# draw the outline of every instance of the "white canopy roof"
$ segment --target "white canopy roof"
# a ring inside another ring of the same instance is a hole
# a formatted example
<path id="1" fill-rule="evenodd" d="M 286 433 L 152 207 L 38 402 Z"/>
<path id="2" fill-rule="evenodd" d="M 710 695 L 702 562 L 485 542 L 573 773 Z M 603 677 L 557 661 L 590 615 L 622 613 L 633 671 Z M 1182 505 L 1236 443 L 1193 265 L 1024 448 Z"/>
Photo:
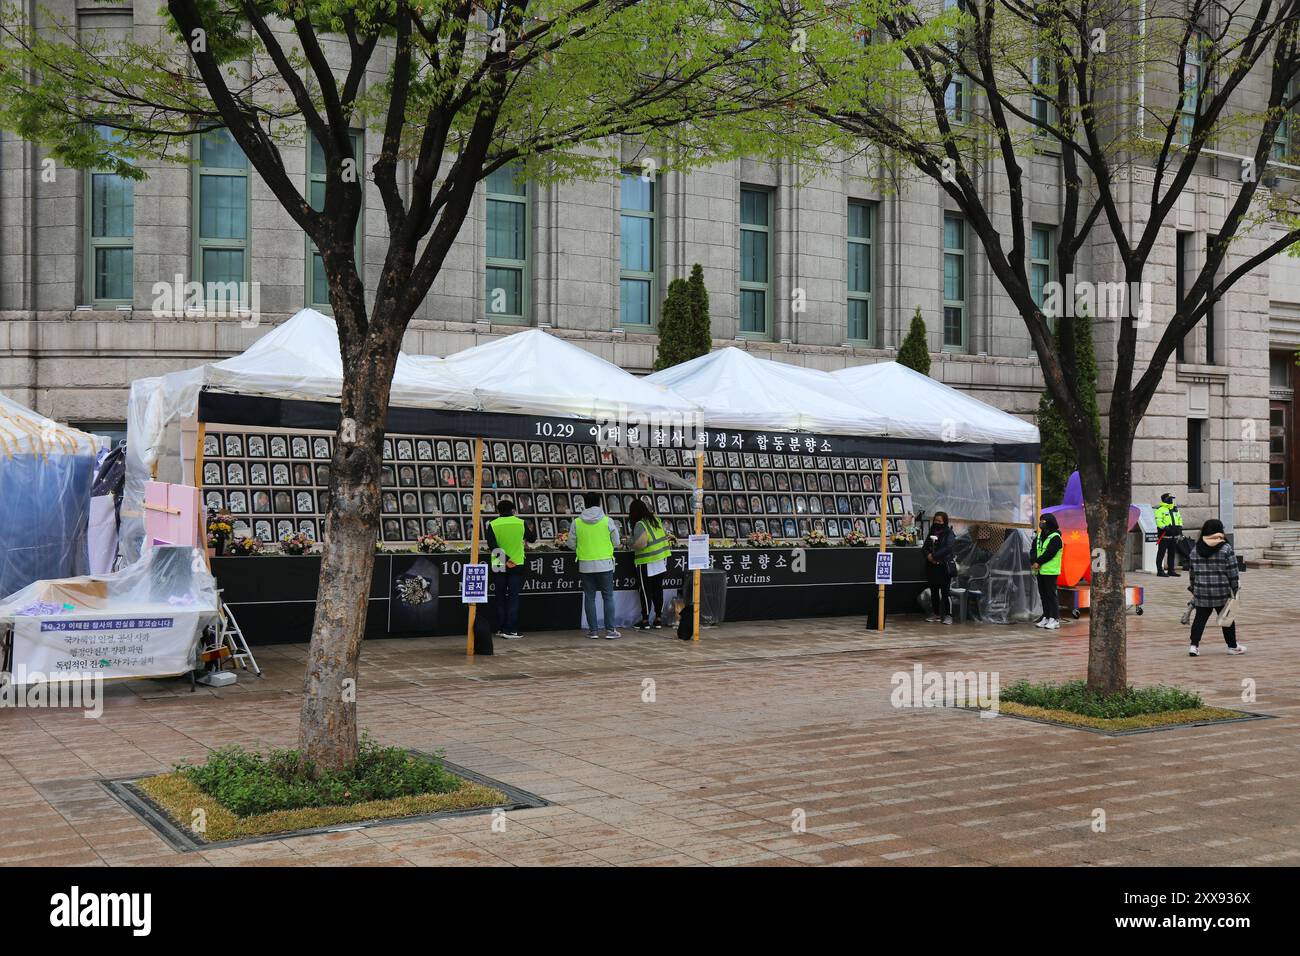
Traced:
<path id="1" fill-rule="evenodd" d="M 440 361 L 455 378 L 471 384 L 478 409 L 488 412 L 516 413 L 597 419 L 616 419 L 624 412 L 688 417 L 698 412 L 696 404 L 649 378 L 640 378 L 570 342 L 537 328 L 502 337 L 448 356 L 445 360 L 432 360 L 423 356 L 410 356 L 411 363 L 422 370 L 433 361 Z"/>
<path id="2" fill-rule="evenodd" d="M 796 430 L 829 434 L 882 435 L 889 421 L 882 413 L 863 406 L 829 373 L 758 358 L 736 347 L 726 347 L 650 375 L 647 380 L 667 387 L 702 406 L 706 426 L 748 429 Z"/>
<path id="3" fill-rule="evenodd" d="M 885 436 L 970 444 L 1010 444 L 1039 443 L 1039 434 L 1036 426 L 897 362 L 885 362 L 846 368 L 828 374 L 844 386 L 858 404 L 887 419 Z"/>
<path id="4" fill-rule="evenodd" d="M 52 420 L 0 394 L 0 459 L 21 455 L 34 455 L 39 456 L 95 454 L 102 440 L 79 430 Z"/>

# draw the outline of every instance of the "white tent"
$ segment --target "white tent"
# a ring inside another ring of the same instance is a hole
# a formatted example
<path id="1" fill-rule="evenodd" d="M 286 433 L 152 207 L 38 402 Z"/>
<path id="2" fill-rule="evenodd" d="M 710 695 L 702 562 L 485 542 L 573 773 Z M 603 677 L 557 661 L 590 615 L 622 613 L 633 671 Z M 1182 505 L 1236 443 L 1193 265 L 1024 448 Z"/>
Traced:
<path id="1" fill-rule="evenodd" d="M 846 368 L 829 374 L 852 395 L 855 402 L 888 421 L 882 434 L 889 437 L 966 444 L 1010 445 L 1037 444 L 1040 436 L 1036 426 L 896 362 L 884 362 Z"/>
<path id="2" fill-rule="evenodd" d="M 880 435 L 889 421 L 884 414 L 861 406 L 845 388 L 828 373 L 762 359 L 735 347 L 726 347 L 650 375 L 646 380 L 667 387 L 702 406 L 705 426 L 754 430 L 793 430 L 823 434 Z"/>
<path id="3" fill-rule="evenodd" d="M 559 337 L 535 328 L 478 345 L 439 360 L 413 355 L 410 362 L 421 369 L 438 360 L 458 379 L 471 383 L 478 409 L 488 412 L 530 414 L 614 421 L 626 413 L 684 419 L 699 412 L 696 404 L 648 378 L 640 378 Z"/>

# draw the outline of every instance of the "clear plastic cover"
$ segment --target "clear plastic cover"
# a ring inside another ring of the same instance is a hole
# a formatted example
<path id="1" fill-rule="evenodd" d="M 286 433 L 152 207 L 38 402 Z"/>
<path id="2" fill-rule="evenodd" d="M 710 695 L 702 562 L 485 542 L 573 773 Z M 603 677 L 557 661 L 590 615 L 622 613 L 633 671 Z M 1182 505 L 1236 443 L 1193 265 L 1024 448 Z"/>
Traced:
<path id="1" fill-rule="evenodd" d="M 214 619 L 218 608 L 217 586 L 200 548 L 161 546 L 150 549 L 143 558 L 117 572 L 34 582 L 0 602 L 0 620 L 14 625 L 14 674 L 36 672 L 53 677 L 93 673 L 107 677 L 164 676 L 185 673 L 195 666 L 196 649 L 204 627 Z"/>
<path id="2" fill-rule="evenodd" d="M 1007 534 L 1001 546 L 988 562 L 988 577 L 985 597 L 981 609 L 984 619 L 992 623 L 1004 624 L 1031 623 L 1040 615 L 1041 608 L 1034 574 L 1031 570 L 1028 554 L 1031 533 L 1022 529 L 1012 529 Z"/>
<path id="3" fill-rule="evenodd" d="M 0 396 L 0 599 L 42 578 L 54 578 L 84 573 L 87 569 L 86 533 L 90 503 L 90 491 L 96 468 L 96 455 L 106 441 L 55 422 Z"/>
<path id="4" fill-rule="evenodd" d="M 1018 524 L 1033 524 L 1034 465 L 1021 463 L 909 460 L 907 470 L 914 510 L 928 516 L 937 511 L 946 511 L 953 521 L 973 521 Z"/>

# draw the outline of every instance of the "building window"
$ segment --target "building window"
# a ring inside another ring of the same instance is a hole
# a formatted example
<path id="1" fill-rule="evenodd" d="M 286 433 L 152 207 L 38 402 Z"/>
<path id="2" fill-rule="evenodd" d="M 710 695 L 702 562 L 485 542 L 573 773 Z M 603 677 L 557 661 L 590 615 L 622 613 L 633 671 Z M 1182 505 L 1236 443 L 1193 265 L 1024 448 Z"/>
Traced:
<path id="1" fill-rule="evenodd" d="M 765 337 L 771 334 L 771 288 L 771 193 L 765 190 L 741 188 L 740 307 L 740 333 Z"/>
<path id="2" fill-rule="evenodd" d="M 1203 491 L 1203 457 L 1205 420 L 1199 419 L 1188 419 L 1187 458 L 1188 467 L 1187 484 L 1189 491 Z"/>
<path id="3" fill-rule="evenodd" d="M 134 181 L 108 171 L 91 171 L 86 191 L 87 263 L 86 299 L 93 304 L 115 304 L 130 303 L 133 299 L 133 255 Z M 98 124 L 94 130 L 104 141 L 113 142 L 120 138 L 121 132 Z"/>
<path id="4" fill-rule="evenodd" d="M 850 201 L 848 207 L 847 262 L 847 292 L 848 340 L 858 342 L 872 342 L 874 330 L 872 323 L 872 287 L 873 265 L 872 244 L 874 207 L 870 204 L 858 201 Z"/>
<path id="5" fill-rule="evenodd" d="M 208 290 L 215 284 L 248 282 L 249 266 L 249 172 L 246 157 L 227 129 L 216 129 L 200 134 L 198 140 L 199 161 L 196 173 L 198 202 L 195 257 L 199 281 Z"/>
<path id="6" fill-rule="evenodd" d="M 655 181 L 643 178 L 638 172 L 626 172 L 622 174 L 620 192 L 620 324 L 631 326 L 650 326 L 656 323 L 656 233 Z"/>
<path id="7" fill-rule="evenodd" d="M 1285 163 L 1292 163 L 1292 133 L 1294 118 L 1293 111 L 1288 109 L 1283 112 L 1281 120 L 1274 133 L 1271 149 L 1271 158 L 1275 161 Z M 1284 98 L 1284 102 L 1289 100 L 1294 95 L 1297 83 L 1293 79 L 1287 86 Z"/>
<path id="8" fill-rule="evenodd" d="M 1201 53 L 1202 34 L 1195 32 L 1190 37 L 1187 44 L 1183 81 L 1183 102 L 1180 117 L 1180 140 L 1185 145 L 1190 144 L 1199 100 L 1200 91 L 1203 84 L 1203 65 Z"/>
<path id="9" fill-rule="evenodd" d="M 306 297 L 309 306 L 322 310 L 329 310 L 331 306 L 328 283 L 322 257 L 311 240 L 306 238 L 307 258 Z M 324 152 L 315 135 L 308 131 L 309 156 L 308 175 L 309 202 L 316 211 L 324 209 L 327 172 Z M 361 238 L 363 234 L 364 205 L 356 226 L 354 242 L 355 257 L 358 270 L 362 269 Z M 363 159 L 360 135 L 354 132 L 350 134 L 354 159 L 359 167 Z"/>
<path id="10" fill-rule="evenodd" d="M 1030 290 L 1033 300 L 1041 311 L 1043 307 L 1046 295 L 1046 285 L 1051 279 L 1052 229 L 1040 226 L 1033 226 L 1031 233 L 1030 264 Z M 1047 316 L 1049 327 L 1054 328 L 1054 316 Z"/>
<path id="11" fill-rule="evenodd" d="M 494 320 L 523 321 L 527 314 L 528 264 L 528 189 L 517 164 L 510 164 L 489 175 L 487 180 L 486 277 L 485 311 Z"/>
<path id="12" fill-rule="evenodd" d="M 966 348 L 965 251 L 964 220 L 958 215 L 945 214 L 943 226 L 943 315 L 943 348 L 951 350 L 960 350 Z"/>
<path id="13" fill-rule="evenodd" d="M 945 109 L 950 122 L 956 124 L 964 123 L 968 120 L 969 101 L 968 82 L 965 76 L 955 73 L 944 90 Z M 947 38 L 948 45 L 959 55 L 962 50 L 959 26 L 948 29 Z M 944 11 L 957 10 L 964 13 L 966 9 L 965 0 L 944 0 Z"/>
<path id="14" fill-rule="evenodd" d="M 1030 67 L 1030 78 L 1033 89 L 1031 96 L 1031 115 L 1036 122 L 1045 126 L 1051 126 L 1056 120 L 1054 100 L 1056 89 L 1056 79 L 1051 60 L 1045 57 L 1038 56 L 1031 59 Z M 1047 131 L 1040 126 L 1036 131 L 1038 135 L 1047 135 Z"/>

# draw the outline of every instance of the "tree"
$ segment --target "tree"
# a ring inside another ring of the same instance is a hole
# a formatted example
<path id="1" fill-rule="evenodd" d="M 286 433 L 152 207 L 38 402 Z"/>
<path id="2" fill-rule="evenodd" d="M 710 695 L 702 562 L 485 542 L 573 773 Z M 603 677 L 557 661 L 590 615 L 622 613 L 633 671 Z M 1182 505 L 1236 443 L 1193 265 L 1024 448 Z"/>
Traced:
<path id="1" fill-rule="evenodd" d="M 471 209 L 478 183 L 500 169 L 536 181 L 608 175 L 619 168 L 618 137 L 627 137 L 661 168 L 679 169 L 766 150 L 792 112 L 778 106 L 794 88 L 779 72 L 787 37 L 756 37 L 750 24 L 731 16 L 724 0 L 420 0 L 296 0 L 292 3 L 256 3 L 249 0 L 167 0 L 162 41 L 113 43 L 67 23 L 29 23 L 16 5 L 0 17 L 0 124 L 45 147 L 57 161 L 82 168 L 114 166 L 121 175 L 143 178 L 142 162 L 187 161 L 193 134 L 225 127 L 271 192 L 322 255 L 343 361 L 341 419 L 330 470 L 329 511 L 299 729 L 299 750 L 317 770 L 342 768 L 357 757 L 355 686 L 379 516 L 379 470 L 391 381 L 404 331 L 438 275 Z M 376 284 L 364 286 L 353 246 L 368 179 L 381 200 L 388 236 Z M 323 200 L 313 205 L 282 151 L 301 147 L 305 131 L 320 145 L 327 168 Z M 371 135 L 373 163 L 353 154 L 353 129 Z M 111 145 L 94 134 L 92 122 L 118 131 Z"/>
<path id="2" fill-rule="evenodd" d="M 1300 0 L 1267 0 L 1244 7 L 1206 0 L 1174 4 L 1127 0 L 1106 4 L 1069 0 L 1030 4 L 969 0 L 946 10 L 882 0 L 804 0 L 788 24 L 807 30 L 805 63 L 820 85 L 812 96 L 796 95 L 812 125 L 850 154 L 868 147 L 886 168 L 930 179 L 963 215 L 989 266 L 1028 329 L 1046 387 L 1077 453 L 1094 556 L 1087 684 L 1096 693 L 1113 694 L 1127 687 L 1124 553 L 1135 435 L 1176 348 L 1239 281 L 1300 240 L 1296 205 L 1286 189 L 1260 189 L 1270 158 L 1295 162 L 1295 145 L 1278 128 L 1298 105 Z M 1214 239 L 1168 316 L 1158 321 L 1139 293 L 1158 241 L 1176 228 L 1173 218 L 1195 176 L 1213 174 L 1226 153 L 1236 168 L 1219 182 L 1225 194 Z M 1053 264 L 1059 281 L 1077 280 L 1051 307 L 1036 305 L 1027 268 L 1030 215 L 1026 165 L 1056 164 L 1063 185 Z M 1116 308 L 1093 312 L 1105 344 L 1107 432 L 1099 439 L 1080 388 L 1073 303 L 1080 294 L 1101 300 L 1128 291 Z M 1049 311 L 1060 325 L 1059 351 L 1047 323 Z"/>
<path id="3" fill-rule="evenodd" d="M 1054 504 L 1061 500 L 1070 475 L 1078 469 L 1074 447 L 1063 419 L 1057 412 L 1050 394 L 1045 390 L 1040 399 L 1036 420 L 1040 433 L 1042 477 L 1042 496 L 1044 504 Z M 1077 317 L 1075 341 L 1076 352 L 1075 361 L 1077 379 L 1070 383 L 1088 408 L 1093 429 L 1100 443 L 1101 428 L 1097 399 L 1097 366 L 1090 322 L 1085 314 Z M 1055 335 L 1058 353 L 1061 347 L 1059 326 Z"/>
<path id="4" fill-rule="evenodd" d="M 711 327 L 708 294 L 704 284 L 702 266 L 696 263 L 689 279 L 675 279 L 670 283 L 658 329 L 659 341 L 655 370 L 659 371 L 708 353 L 712 347 Z"/>
<path id="5" fill-rule="evenodd" d="M 897 362 L 924 374 L 929 375 L 931 363 L 926 326 L 918 305 L 913 315 L 908 333 L 898 352 Z"/>

